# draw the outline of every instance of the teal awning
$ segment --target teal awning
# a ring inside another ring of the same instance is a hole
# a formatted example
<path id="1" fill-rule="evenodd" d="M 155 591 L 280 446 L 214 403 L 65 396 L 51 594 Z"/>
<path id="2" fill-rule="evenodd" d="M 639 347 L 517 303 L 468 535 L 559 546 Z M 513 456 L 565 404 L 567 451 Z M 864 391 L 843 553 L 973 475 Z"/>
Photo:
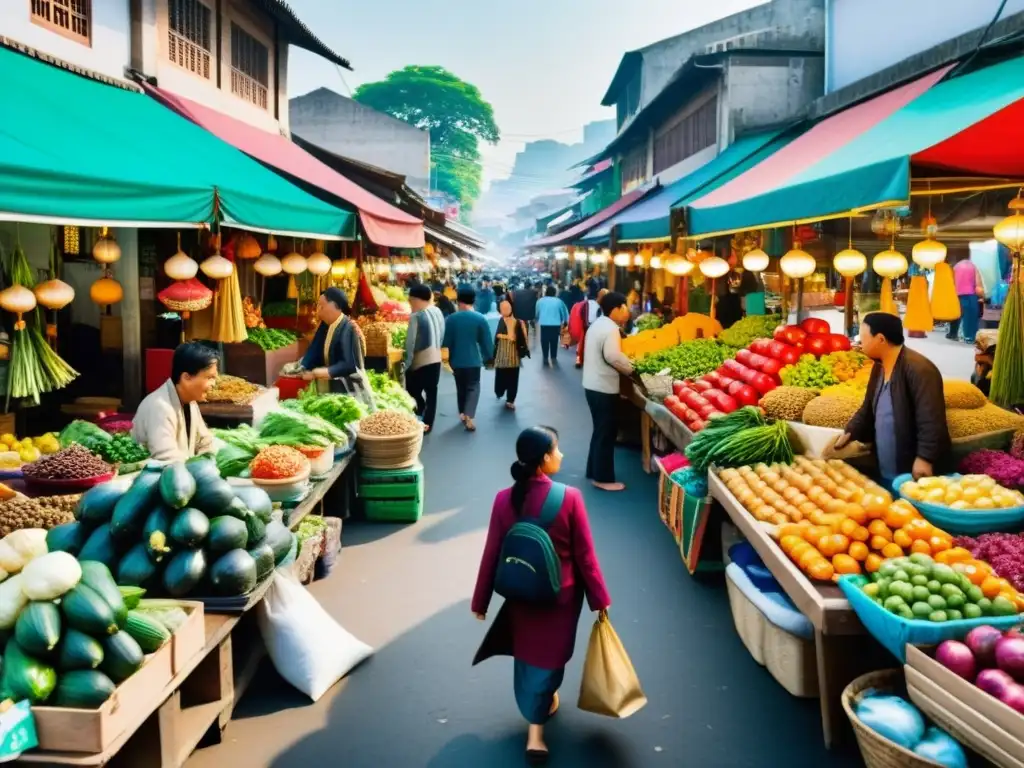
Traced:
<path id="1" fill-rule="evenodd" d="M 224 221 L 243 228 L 322 238 L 355 237 L 354 214 L 319 200 L 236 149 L 139 92 L 97 82 L 0 47 L 0 82 L 4 82 L 4 112 L 0 125 L 0 216 L 8 219 L 130 226 L 178 226 L 210 223 L 219 215 Z"/>
<path id="2" fill-rule="evenodd" d="M 1018 142 L 1024 111 L 1024 58 L 1017 58 L 945 80 L 947 68 L 824 119 L 786 149 L 732 183 L 691 202 L 688 208 L 688 232 L 692 235 L 722 234 L 756 227 L 779 226 L 840 216 L 887 205 L 906 203 L 911 195 L 911 166 L 927 170 L 931 191 L 992 187 L 1024 175 L 1024 157 Z"/>

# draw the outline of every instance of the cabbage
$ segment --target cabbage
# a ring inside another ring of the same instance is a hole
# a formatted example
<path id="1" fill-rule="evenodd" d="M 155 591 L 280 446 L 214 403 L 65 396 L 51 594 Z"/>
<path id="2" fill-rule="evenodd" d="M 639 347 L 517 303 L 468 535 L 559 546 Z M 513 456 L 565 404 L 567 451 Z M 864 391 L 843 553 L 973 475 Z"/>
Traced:
<path id="1" fill-rule="evenodd" d="M 77 443 L 91 451 L 95 451 L 99 446 L 112 440 L 111 435 L 95 424 L 84 420 L 74 420 L 61 431 L 59 438 L 61 446 L 66 448 L 73 443 Z"/>
<path id="2" fill-rule="evenodd" d="M 856 714 L 862 723 L 883 737 L 907 749 L 913 750 L 920 741 L 925 731 L 924 719 L 918 709 L 900 697 L 893 695 L 868 694 L 857 705 Z"/>
<path id="3" fill-rule="evenodd" d="M 967 768 L 966 756 L 960 744 L 948 734 L 940 729 L 934 726 L 927 729 L 924 738 L 913 750 L 915 754 L 934 761 L 948 768 Z"/>

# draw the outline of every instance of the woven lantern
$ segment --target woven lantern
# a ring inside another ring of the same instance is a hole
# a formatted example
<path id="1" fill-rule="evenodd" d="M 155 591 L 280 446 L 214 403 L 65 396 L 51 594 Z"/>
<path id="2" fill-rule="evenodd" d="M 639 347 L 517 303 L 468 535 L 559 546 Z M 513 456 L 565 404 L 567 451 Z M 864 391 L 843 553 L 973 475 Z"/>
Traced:
<path id="1" fill-rule="evenodd" d="M 743 255 L 742 262 L 743 268 L 748 271 L 756 273 L 764 271 L 767 267 L 769 263 L 769 255 L 759 248 L 756 248 Z"/>
<path id="2" fill-rule="evenodd" d="M 248 234 L 244 234 L 237 239 L 234 251 L 237 258 L 244 260 L 258 259 L 262 252 L 259 242 L 252 236 Z"/>
<path id="3" fill-rule="evenodd" d="M 234 271 L 234 265 L 229 260 L 217 253 L 207 258 L 200 264 L 200 268 L 204 274 L 211 279 L 220 280 L 228 278 Z"/>
<path id="4" fill-rule="evenodd" d="M 283 271 L 287 274 L 294 276 L 295 275 L 301 274 L 307 270 L 307 260 L 300 254 L 293 251 L 285 256 L 281 261 Z"/>
<path id="5" fill-rule="evenodd" d="M 213 292 L 195 278 L 177 281 L 156 296 L 168 309 L 182 313 L 183 318 L 188 318 L 191 312 L 206 309 L 212 304 Z"/>
<path id="6" fill-rule="evenodd" d="M 1010 202 L 1008 206 L 1012 213 L 995 225 L 993 231 L 995 239 L 1007 247 L 1016 254 L 1021 252 L 1024 247 L 1024 215 L 1022 211 L 1024 207 L 1024 200 L 1018 191 L 1018 196 Z"/>
<path id="7" fill-rule="evenodd" d="M 17 315 L 15 330 L 25 329 L 25 322 L 21 316 L 35 309 L 37 302 L 36 297 L 32 291 L 22 285 L 14 284 L 0 292 L 0 308 Z"/>
<path id="8" fill-rule="evenodd" d="M 851 247 L 838 252 L 833 259 L 833 266 L 839 274 L 846 278 L 853 278 L 863 273 L 867 267 L 867 257 L 860 251 Z"/>
<path id="9" fill-rule="evenodd" d="M 47 309 L 58 311 L 62 309 L 73 301 L 75 294 L 74 290 L 70 285 L 59 279 L 51 279 L 37 285 L 34 290 L 35 297 L 40 305 Z"/>
<path id="10" fill-rule="evenodd" d="M 95 303 L 102 306 L 109 306 L 120 302 L 123 298 L 123 289 L 120 283 L 108 274 L 93 283 L 90 287 L 90 299 Z"/>
<path id="11" fill-rule="evenodd" d="M 264 253 L 254 263 L 253 268 L 256 272 L 264 277 L 271 277 L 280 274 L 283 268 L 280 259 L 270 253 Z"/>
<path id="12" fill-rule="evenodd" d="M 306 259 L 306 264 L 307 268 L 313 275 L 320 276 L 327 274 L 331 270 L 332 264 L 330 258 L 321 252 L 315 252 Z"/>
<path id="13" fill-rule="evenodd" d="M 787 252 L 780 260 L 780 268 L 785 275 L 792 279 L 803 279 L 812 276 L 817 268 L 814 257 L 802 250 L 798 244 L 794 244 L 794 248 Z"/>
<path id="14" fill-rule="evenodd" d="M 664 262 L 664 268 L 672 275 L 676 277 L 684 277 L 690 274 L 696 265 L 691 261 L 678 254 L 674 254 L 667 257 Z"/>
<path id="15" fill-rule="evenodd" d="M 99 236 L 93 246 L 92 253 L 94 260 L 103 264 L 109 264 L 114 263 L 120 259 L 121 255 L 121 250 L 115 239 L 110 235 L 107 228 L 103 227 Z"/>
<path id="16" fill-rule="evenodd" d="M 166 275 L 174 280 L 187 280 L 193 278 L 197 274 L 199 267 L 198 263 L 181 250 L 181 237 L 179 232 L 177 238 L 177 252 L 164 263 L 164 271 Z"/>

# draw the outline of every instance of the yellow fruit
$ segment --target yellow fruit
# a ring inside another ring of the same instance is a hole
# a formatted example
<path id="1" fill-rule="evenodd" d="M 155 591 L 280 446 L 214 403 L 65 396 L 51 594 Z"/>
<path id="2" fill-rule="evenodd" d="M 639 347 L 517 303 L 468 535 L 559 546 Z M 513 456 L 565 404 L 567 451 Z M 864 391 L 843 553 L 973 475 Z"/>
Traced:
<path id="1" fill-rule="evenodd" d="M 975 485 L 971 485 L 963 489 L 962 500 L 968 504 L 968 506 L 973 507 L 974 503 L 981 497 L 981 492 Z"/>
<path id="2" fill-rule="evenodd" d="M 16 441 L 16 437 L 12 434 L 8 433 L 4 433 L 0 438 L 0 442 L 9 447 Z"/>
<path id="3" fill-rule="evenodd" d="M 980 497 L 973 503 L 972 508 L 976 509 L 987 510 L 995 509 L 996 506 L 991 497 L 984 496 Z"/>
<path id="4" fill-rule="evenodd" d="M 928 502 L 941 504 L 944 502 L 946 494 L 946 489 L 939 487 L 935 487 L 927 491 L 925 495 L 924 500 Z"/>
<path id="5" fill-rule="evenodd" d="M 964 510 L 970 508 L 970 505 L 964 500 L 961 499 L 953 502 L 949 505 L 951 509 Z"/>

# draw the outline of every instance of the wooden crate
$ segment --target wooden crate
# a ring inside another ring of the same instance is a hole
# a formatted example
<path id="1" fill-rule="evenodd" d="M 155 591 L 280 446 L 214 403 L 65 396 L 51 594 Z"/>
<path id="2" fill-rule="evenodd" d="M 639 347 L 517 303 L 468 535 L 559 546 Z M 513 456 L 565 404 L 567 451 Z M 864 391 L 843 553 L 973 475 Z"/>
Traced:
<path id="1" fill-rule="evenodd" d="M 271 385 L 278 379 L 281 369 L 286 365 L 301 358 L 297 342 L 273 351 L 265 351 L 253 343 L 243 342 L 244 343 L 223 344 L 225 373 L 243 378 L 253 383 L 265 386 Z"/>
<path id="2" fill-rule="evenodd" d="M 204 649 L 205 641 L 204 604 L 197 601 L 181 601 L 184 609 L 189 615 L 188 620 L 171 637 L 172 654 L 172 674 L 177 675 Z"/>

